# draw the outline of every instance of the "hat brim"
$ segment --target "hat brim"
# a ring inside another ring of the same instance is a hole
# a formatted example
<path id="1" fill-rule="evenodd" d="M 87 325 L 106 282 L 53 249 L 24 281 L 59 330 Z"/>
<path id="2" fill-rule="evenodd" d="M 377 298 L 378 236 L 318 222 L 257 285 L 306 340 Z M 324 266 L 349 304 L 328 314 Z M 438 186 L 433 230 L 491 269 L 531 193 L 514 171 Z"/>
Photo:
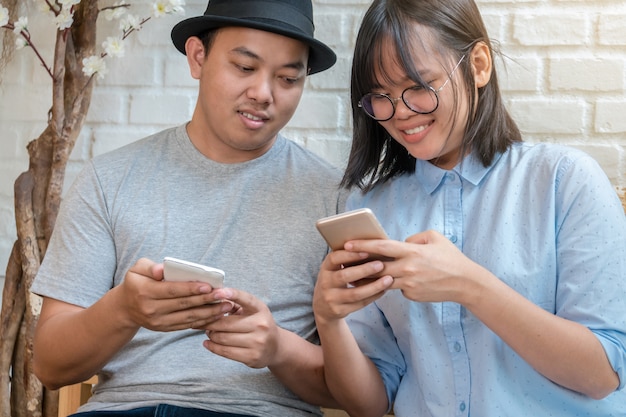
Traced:
<path id="1" fill-rule="evenodd" d="M 336 61 L 336 54 L 325 44 L 298 31 L 290 29 L 287 25 L 283 26 L 277 26 L 275 21 L 268 23 L 261 20 L 245 20 L 236 18 L 216 16 L 199 16 L 184 20 L 175 25 L 171 33 L 171 37 L 174 44 L 178 51 L 185 54 L 185 44 L 188 38 L 192 36 L 198 36 L 210 30 L 222 27 L 233 26 L 238 26 L 251 28 L 275 33 L 299 40 L 309 45 L 310 49 L 309 60 L 310 74 L 314 74 L 325 70 L 333 66 Z"/>

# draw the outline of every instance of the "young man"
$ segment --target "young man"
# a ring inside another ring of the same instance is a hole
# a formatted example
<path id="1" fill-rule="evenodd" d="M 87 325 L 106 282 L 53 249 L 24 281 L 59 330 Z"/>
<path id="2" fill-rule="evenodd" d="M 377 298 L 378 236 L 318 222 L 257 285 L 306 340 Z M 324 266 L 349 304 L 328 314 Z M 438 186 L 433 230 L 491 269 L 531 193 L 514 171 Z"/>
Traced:
<path id="1" fill-rule="evenodd" d="M 48 251 L 31 291 L 45 297 L 35 338 L 35 370 L 42 383 L 53 389 L 98 375 L 100 380 L 89 403 L 81 408 L 82 415 L 254 416 L 308 416 L 321 413 L 317 405 L 335 406 L 323 383 L 323 363 L 311 307 L 312 294 L 319 266 L 328 249 L 315 229 L 314 220 L 343 210 L 343 198 L 338 186 L 341 172 L 279 134 L 295 111 L 302 94 L 306 76 L 332 67 L 337 57 L 327 46 L 314 39 L 311 1 L 211 0 L 204 15 L 183 21 L 173 28 L 172 38 L 177 49 L 186 54 L 192 77 L 199 80 L 198 102 L 190 123 L 159 133 L 90 161 L 66 197 Z M 164 279 L 162 259 L 171 256 L 224 269 L 228 288 L 216 289 L 199 282 L 172 282 Z"/>

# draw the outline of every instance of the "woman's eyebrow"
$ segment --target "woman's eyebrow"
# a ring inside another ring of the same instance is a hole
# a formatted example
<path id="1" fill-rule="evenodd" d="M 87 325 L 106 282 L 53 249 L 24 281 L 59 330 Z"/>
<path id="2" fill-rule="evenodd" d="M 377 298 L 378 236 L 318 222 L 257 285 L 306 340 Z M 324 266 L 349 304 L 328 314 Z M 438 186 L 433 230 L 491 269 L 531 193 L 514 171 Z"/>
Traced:
<path id="1" fill-rule="evenodd" d="M 418 75 L 423 78 L 433 73 L 433 71 L 432 70 L 427 68 L 428 69 L 416 69 Z"/>

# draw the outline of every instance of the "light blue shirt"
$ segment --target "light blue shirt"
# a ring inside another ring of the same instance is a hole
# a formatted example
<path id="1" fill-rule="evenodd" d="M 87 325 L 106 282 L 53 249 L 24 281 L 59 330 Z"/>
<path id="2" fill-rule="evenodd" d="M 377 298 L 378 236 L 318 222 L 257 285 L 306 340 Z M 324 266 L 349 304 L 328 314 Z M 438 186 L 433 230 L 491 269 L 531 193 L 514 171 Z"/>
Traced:
<path id="1" fill-rule="evenodd" d="M 371 207 L 391 238 L 401 240 L 421 231 L 433 229 L 445 235 L 468 257 L 489 270 L 515 290 L 545 310 L 588 327 L 597 336 L 620 379 L 619 390 L 602 400 L 595 400 L 557 385 L 539 374 L 471 313 L 455 302 L 420 303 L 407 300 L 400 291 L 390 291 L 376 302 L 348 317 L 348 322 L 362 350 L 374 361 L 382 376 L 397 416 L 443 417 L 562 416 L 626 416 L 626 324 L 626 218 L 620 201 L 603 171 L 593 159 L 580 151 L 556 145 L 517 143 L 486 168 L 471 155 L 453 170 L 445 171 L 427 162 L 417 160 L 415 173 L 401 176 L 365 195 L 357 191 L 350 196 L 347 209 Z"/>

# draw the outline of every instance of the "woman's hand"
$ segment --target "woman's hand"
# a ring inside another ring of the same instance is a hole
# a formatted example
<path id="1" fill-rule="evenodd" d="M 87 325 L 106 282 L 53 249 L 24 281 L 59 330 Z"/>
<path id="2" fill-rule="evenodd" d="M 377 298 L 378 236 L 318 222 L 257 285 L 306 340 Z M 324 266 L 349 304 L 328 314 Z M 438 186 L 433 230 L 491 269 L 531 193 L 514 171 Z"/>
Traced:
<path id="1" fill-rule="evenodd" d="M 394 259 L 384 263 L 384 273 L 393 277 L 393 283 L 390 289 L 400 289 L 408 299 L 421 302 L 433 302 L 452 301 L 463 303 L 468 294 L 467 290 L 474 272 L 482 275 L 481 267 L 468 258 L 452 243 L 440 233 L 433 231 L 426 231 L 411 236 L 404 242 L 392 240 L 358 240 L 347 242 L 345 246 L 346 250 L 355 253 L 361 252 L 381 255 Z"/>
<path id="2" fill-rule="evenodd" d="M 392 283 L 394 279 L 385 271 L 385 263 L 379 260 L 371 261 L 361 264 L 357 264 L 368 258 L 368 253 L 339 250 L 329 253 L 322 264 L 315 289 L 313 301 L 313 306 L 317 320 L 328 321 L 342 319 L 352 312 L 364 307 L 382 296 Z M 355 263 L 358 265 L 346 267 L 342 265 Z"/>

